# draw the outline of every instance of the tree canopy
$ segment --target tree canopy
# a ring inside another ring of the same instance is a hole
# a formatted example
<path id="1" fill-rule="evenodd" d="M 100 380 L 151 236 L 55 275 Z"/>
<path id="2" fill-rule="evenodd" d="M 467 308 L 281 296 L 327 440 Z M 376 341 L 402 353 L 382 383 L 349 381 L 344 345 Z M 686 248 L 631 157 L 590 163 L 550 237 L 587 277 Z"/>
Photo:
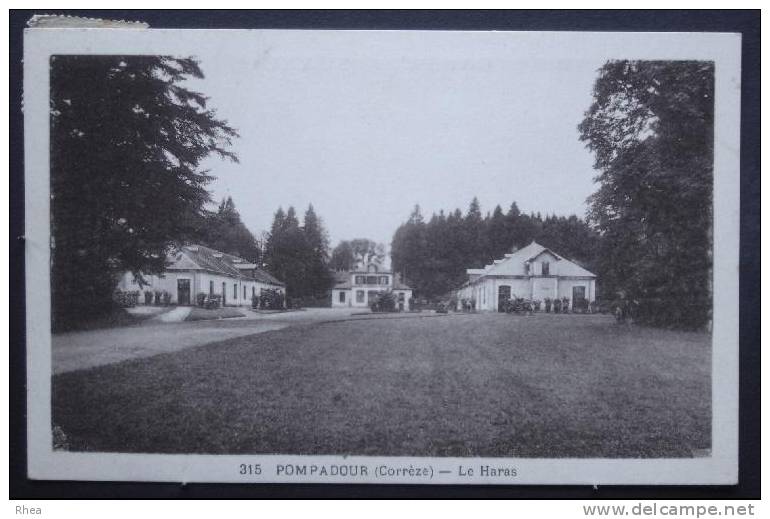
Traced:
<path id="1" fill-rule="evenodd" d="M 608 292 L 639 302 L 638 319 L 651 324 L 692 328 L 703 327 L 711 317 L 711 253 L 713 168 L 714 67 L 712 62 L 678 61 L 610 61 L 602 67 L 594 87 L 593 102 L 579 127 L 581 138 L 595 155 L 598 189 L 590 198 L 589 218 L 601 234 L 597 256 L 600 281 Z"/>
<path id="2" fill-rule="evenodd" d="M 350 271 L 355 267 L 356 261 L 355 255 L 350 241 L 343 240 L 333 249 L 329 266 L 333 271 Z"/>
<path id="3" fill-rule="evenodd" d="M 51 57 L 50 89 L 52 226 L 52 295 L 54 326 L 65 327 L 111 308 L 110 300 L 117 276 L 126 271 L 151 273 L 163 271 L 169 249 L 193 237 L 210 197 L 206 187 L 214 177 L 200 168 L 201 161 L 212 153 L 230 160 L 237 160 L 229 147 L 237 132 L 207 107 L 207 97 L 184 86 L 185 79 L 204 77 L 197 60 L 157 56 L 72 56 Z"/>
<path id="4" fill-rule="evenodd" d="M 325 298 L 332 282 L 332 278 L 329 268 L 329 251 L 328 236 L 321 219 L 310 204 L 305 214 L 302 226 L 298 220 L 295 209 L 290 206 L 285 213 L 281 207 L 276 212 L 266 243 L 264 263 L 268 271 L 286 283 L 287 295 L 293 299 L 311 298 L 316 299 Z"/>

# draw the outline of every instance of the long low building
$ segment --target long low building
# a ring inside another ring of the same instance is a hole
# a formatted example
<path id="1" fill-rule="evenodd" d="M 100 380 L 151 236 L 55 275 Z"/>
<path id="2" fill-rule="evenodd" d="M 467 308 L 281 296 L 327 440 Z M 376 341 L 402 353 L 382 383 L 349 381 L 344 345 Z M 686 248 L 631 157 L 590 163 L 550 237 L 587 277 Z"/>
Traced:
<path id="1" fill-rule="evenodd" d="M 468 281 L 457 292 L 457 298 L 475 301 L 475 308 L 479 310 L 502 311 L 503 303 L 514 297 L 543 301 L 547 298 L 553 300 L 567 298 L 571 309 L 576 301 L 594 302 L 596 295 L 596 276 L 576 263 L 533 241 L 528 245 L 497 260 L 481 269 L 467 269 Z"/>
<path id="2" fill-rule="evenodd" d="M 181 305 L 196 304 L 196 294 L 216 295 L 222 298 L 223 305 L 232 306 L 250 305 L 253 296 L 259 296 L 266 290 L 273 290 L 285 296 L 285 284 L 247 260 L 200 245 L 189 245 L 181 248 L 169 256 L 165 273 L 161 275 L 142 275 L 144 282 L 140 287 L 139 280 L 130 272 L 123 274 L 117 288 L 126 291 L 157 291 L 166 292 L 170 295 L 172 304 Z M 138 301 L 143 302 L 141 295 Z"/>

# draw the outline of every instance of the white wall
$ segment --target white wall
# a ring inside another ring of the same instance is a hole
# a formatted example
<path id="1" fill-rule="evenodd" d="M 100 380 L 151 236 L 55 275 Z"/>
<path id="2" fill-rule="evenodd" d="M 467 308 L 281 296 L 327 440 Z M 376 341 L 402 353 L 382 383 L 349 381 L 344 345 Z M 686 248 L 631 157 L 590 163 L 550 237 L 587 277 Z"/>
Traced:
<path id="1" fill-rule="evenodd" d="M 204 272 L 190 271 L 169 271 L 162 277 L 153 275 L 144 277 L 149 284 L 140 288 L 134 281 L 131 273 L 124 274 L 117 285 L 119 289 L 127 291 L 140 290 L 139 303 L 144 304 L 143 291 L 165 291 L 171 294 L 171 304 L 178 304 L 177 279 L 190 279 L 190 304 L 196 304 L 197 293 L 204 293 L 208 295 L 210 290 L 210 282 L 214 281 L 212 294 L 221 296 L 224 282 L 226 294 L 225 301 L 228 306 L 251 306 L 252 289 L 258 297 L 263 289 L 275 289 L 286 295 L 283 287 L 274 286 L 254 280 L 230 278 L 226 276 Z M 237 286 L 234 298 L 233 285 Z M 246 290 L 246 295 L 244 298 L 244 286 Z"/>
<path id="2" fill-rule="evenodd" d="M 456 293 L 459 299 L 476 299 L 476 309 L 486 311 L 497 311 L 499 289 L 502 285 L 511 287 L 511 296 L 543 301 L 547 297 L 553 299 L 557 297 L 561 298 L 566 297 L 570 299 L 570 305 L 572 305 L 572 286 L 584 286 L 586 290 L 586 300 L 595 301 L 595 279 L 580 279 L 576 280 L 552 277 L 533 277 L 528 279 L 514 278 L 486 278 L 478 282 L 463 288 Z"/>
<path id="3" fill-rule="evenodd" d="M 352 294 L 351 290 L 347 289 L 332 289 L 332 307 L 348 307 L 352 306 L 351 302 Z M 340 302 L 339 298 L 341 293 L 345 293 L 345 302 Z"/>

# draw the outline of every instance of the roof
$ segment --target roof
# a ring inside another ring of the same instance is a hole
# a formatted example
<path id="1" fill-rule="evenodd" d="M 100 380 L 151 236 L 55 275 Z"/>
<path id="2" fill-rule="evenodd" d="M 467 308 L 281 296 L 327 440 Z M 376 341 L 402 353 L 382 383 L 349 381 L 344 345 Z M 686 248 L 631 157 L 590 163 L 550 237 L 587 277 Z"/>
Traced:
<path id="1" fill-rule="evenodd" d="M 351 271 L 333 271 L 334 281 L 334 288 L 339 289 L 352 289 L 351 278 Z"/>
<path id="2" fill-rule="evenodd" d="M 551 268 L 551 274 L 558 276 L 583 277 L 597 277 L 576 263 L 561 256 L 550 249 L 534 242 L 512 253 L 507 254 L 502 258 L 481 269 L 467 269 L 466 274 L 482 277 L 491 275 L 514 276 L 529 276 L 527 265 L 543 255 L 551 256 L 554 263 Z"/>
<path id="3" fill-rule="evenodd" d="M 284 286 L 284 283 L 254 264 L 242 258 L 215 250 L 201 245 L 187 245 L 169 257 L 171 263 L 167 266 L 167 270 L 201 270 L 240 279 L 253 279 L 268 284 Z"/>

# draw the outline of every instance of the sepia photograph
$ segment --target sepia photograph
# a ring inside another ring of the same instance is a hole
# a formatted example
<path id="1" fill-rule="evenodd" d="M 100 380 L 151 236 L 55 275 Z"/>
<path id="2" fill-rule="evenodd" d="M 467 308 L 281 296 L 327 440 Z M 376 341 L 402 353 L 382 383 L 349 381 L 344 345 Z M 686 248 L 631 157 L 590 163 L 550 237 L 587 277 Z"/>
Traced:
<path id="1" fill-rule="evenodd" d="M 39 157 L 27 164 L 28 214 L 28 348 L 31 388 L 30 448 L 39 453 L 29 477 L 185 481 L 485 483 L 728 483 L 735 479 L 737 460 L 737 263 L 740 35 L 673 34 L 372 31 L 179 31 L 129 29 L 31 29 L 27 33 L 25 88 L 30 104 L 25 145 Z"/>

